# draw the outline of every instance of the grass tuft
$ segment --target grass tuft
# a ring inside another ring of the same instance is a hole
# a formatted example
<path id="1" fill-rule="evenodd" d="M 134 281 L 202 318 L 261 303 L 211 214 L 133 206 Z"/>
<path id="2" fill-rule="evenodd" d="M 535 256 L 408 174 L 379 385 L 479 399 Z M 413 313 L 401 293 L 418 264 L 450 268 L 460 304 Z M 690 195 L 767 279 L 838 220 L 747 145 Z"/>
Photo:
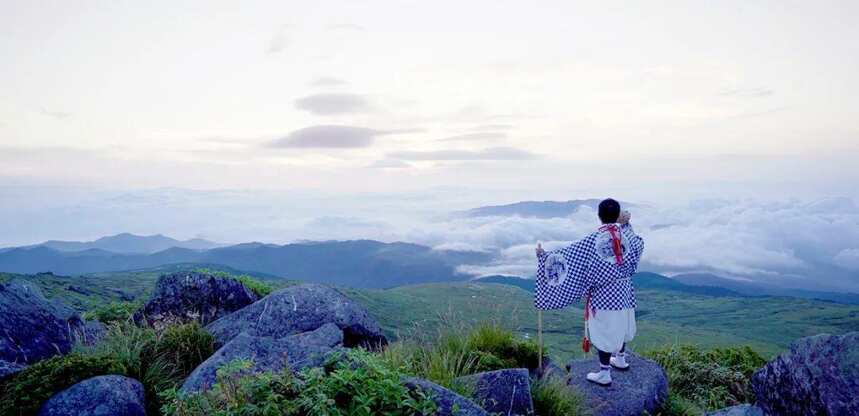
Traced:
<path id="1" fill-rule="evenodd" d="M 754 372 L 766 364 L 766 360 L 759 354 L 748 346 L 704 350 L 694 345 L 673 345 L 643 353 L 644 356 L 654 360 L 664 367 L 668 376 L 672 396 L 663 411 L 663 415 L 674 415 L 693 414 L 715 410 L 734 405 L 753 402 L 755 398 L 751 385 L 751 377 Z"/>
<path id="2" fill-rule="evenodd" d="M 220 278 L 227 279 L 231 279 L 239 281 L 260 298 L 267 296 L 274 291 L 274 287 L 268 283 L 256 279 L 249 275 L 244 274 L 242 275 L 236 275 L 222 271 L 203 268 L 193 270 L 196 272 L 207 274 Z"/>
<path id="3" fill-rule="evenodd" d="M 563 379 L 556 377 L 550 377 L 532 383 L 531 388 L 531 393 L 536 415 L 543 416 L 581 416 L 588 414 L 584 396 L 580 393 L 572 389 Z"/>

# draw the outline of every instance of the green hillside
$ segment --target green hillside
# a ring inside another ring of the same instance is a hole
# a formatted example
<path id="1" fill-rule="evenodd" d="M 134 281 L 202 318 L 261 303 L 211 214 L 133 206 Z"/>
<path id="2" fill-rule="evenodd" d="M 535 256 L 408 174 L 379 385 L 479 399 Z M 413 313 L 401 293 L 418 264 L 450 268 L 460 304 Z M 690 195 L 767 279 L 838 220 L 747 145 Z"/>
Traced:
<path id="1" fill-rule="evenodd" d="M 676 343 L 690 343 L 705 347 L 749 345 L 768 357 L 786 349 L 797 338 L 822 333 L 838 334 L 859 330 L 859 306 L 787 297 L 764 297 L 728 296 L 722 290 L 711 294 L 694 293 L 681 286 L 652 288 L 646 283 L 638 291 L 638 336 L 632 346 L 636 349 L 644 350 Z M 435 332 L 442 326 L 475 324 L 479 322 L 492 321 L 515 331 L 522 337 L 535 338 L 537 313 L 533 307 L 533 294 L 525 289 L 507 284 L 458 282 L 403 286 L 390 289 L 341 289 L 348 295 L 365 305 L 380 321 L 388 336 L 394 338 Z M 83 312 L 112 301 L 127 300 L 146 300 L 160 274 L 196 268 L 200 265 L 176 265 L 137 271 L 92 274 L 85 276 L 68 277 L 49 274 L 31 275 L 0 274 L 0 281 L 21 278 L 36 282 L 49 297 L 58 299 Z M 583 315 L 580 307 L 544 313 L 544 340 L 554 358 L 565 360 L 581 355 L 580 347 L 583 328 Z M 256 275 L 276 287 L 286 286 L 295 282 L 263 275 Z M 208 268 L 238 273 L 228 268 L 208 266 Z"/>
<path id="2" fill-rule="evenodd" d="M 749 345 L 768 357 L 786 349 L 794 339 L 820 333 L 841 333 L 859 330 L 859 307 L 797 298 L 708 296 L 668 290 L 639 290 L 638 336 L 632 345 L 634 349 L 644 350 L 676 343 L 690 343 L 705 347 Z M 524 337 L 535 337 L 537 314 L 533 307 L 531 293 L 516 287 L 500 284 L 449 283 L 406 286 L 387 290 L 345 290 L 348 295 L 363 303 L 378 318 L 388 334 L 395 337 L 409 334 L 413 331 L 432 331 L 451 322 L 475 323 L 490 320 L 513 329 Z M 581 355 L 580 347 L 583 330 L 583 314 L 581 309 L 573 308 L 544 313 L 544 341 L 554 358 L 565 360 Z"/>

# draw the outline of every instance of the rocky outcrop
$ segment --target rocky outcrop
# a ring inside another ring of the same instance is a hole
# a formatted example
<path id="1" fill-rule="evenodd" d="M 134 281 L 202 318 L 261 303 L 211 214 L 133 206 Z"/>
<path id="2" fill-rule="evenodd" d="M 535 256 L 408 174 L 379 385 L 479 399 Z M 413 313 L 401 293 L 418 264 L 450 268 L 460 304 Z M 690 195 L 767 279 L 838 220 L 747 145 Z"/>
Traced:
<path id="1" fill-rule="evenodd" d="M 571 361 L 567 366 L 570 376 L 570 383 L 586 396 L 588 406 L 594 414 L 609 416 L 624 416 L 639 415 L 646 412 L 654 415 L 668 397 L 668 378 L 663 368 L 655 362 L 628 352 L 627 360 L 630 364 L 629 370 L 623 371 L 612 371 L 612 384 L 608 386 L 600 386 L 586 380 L 586 373 L 599 370 L 599 364 L 596 358 Z"/>
<path id="2" fill-rule="evenodd" d="M 853 332 L 842 336 L 820 335 L 800 339 L 792 344 L 789 352 L 782 354 L 754 374 L 752 378 L 752 385 L 757 397 L 757 404 L 768 414 L 776 416 L 781 415 L 859 415 L 859 344 L 859 332 Z"/>
<path id="3" fill-rule="evenodd" d="M 53 396 L 43 405 L 38 414 L 40 416 L 145 416 L 145 398 L 143 385 L 136 380 L 118 375 L 105 375 L 91 378 L 83 381 Z"/>
<path id="4" fill-rule="evenodd" d="M 252 373 L 268 371 L 280 372 L 287 368 L 297 372 L 309 367 L 320 367 L 329 355 L 343 342 L 343 332 L 334 324 L 328 323 L 312 331 L 280 338 L 254 336 L 247 333 L 241 333 L 226 344 L 196 368 L 186 380 L 182 388 L 186 392 L 206 390 L 216 383 L 216 372 L 222 366 L 236 359 L 248 359 L 253 361 L 252 367 L 246 371 Z"/>
<path id="5" fill-rule="evenodd" d="M 279 338 L 316 329 L 327 323 L 335 323 L 343 332 L 345 347 L 363 346 L 373 348 L 387 343 L 376 320 L 372 318 L 362 306 L 329 287 L 316 284 L 303 284 L 279 290 L 252 304 L 212 323 L 206 328 L 214 335 L 220 344 L 225 344 L 242 332 L 255 336 Z"/>
<path id="6" fill-rule="evenodd" d="M 482 408 L 472 401 L 439 385 L 426 380 L 412 377 L 404 378 L 404 384 L 411 390 L 419 390 L 432 397 L 437 406 L 437 410 L 434 416 L 488 416 L 489 414 Z"/>
<path id="7" fill-rule="evenodd" d="M 763 411 L 759 407 L 748 404 L 744 404 L 721 409 L 714 412 L 706 413 L 706 416 L 764 416 Z"/>
<path id="8" fill-rule="evenodd" d="M 77 341 L 87 341 L 86 324 L 75 311 L 64 305 L 46 299 L 36 285 L 15 279 L 11 283 L 0 284 L 0 360 L 10 363 L 26 364 L 35 362 L 55 355 L 68 353 Z"/>
<path id="9" fill-rule="evenodd" d="M 253 303 L 258 300 L 258 296 L 236 279 L 216 277 L 205 273 L 189 272 L 181 272 L 162 276 L 158 280 L 155 291 L 150 300 L 134 316 L 135 323 L 143 323 L 159 328 L 175 323 L 184 323 L 196 321 L 204 325 Z"/>
<path id="10" fill-rule="evenodd" d="M 485 410 L 491 414 L 501 414 L 509 416 L 530 416 L 534 414 L 534 408 L 531 395 L 529 374 L 527 369 L 504 369 L 480 373 L 462 377 L 456 379 L 458 383 L 463 383 L 472 394 L 473 400 Z"/>

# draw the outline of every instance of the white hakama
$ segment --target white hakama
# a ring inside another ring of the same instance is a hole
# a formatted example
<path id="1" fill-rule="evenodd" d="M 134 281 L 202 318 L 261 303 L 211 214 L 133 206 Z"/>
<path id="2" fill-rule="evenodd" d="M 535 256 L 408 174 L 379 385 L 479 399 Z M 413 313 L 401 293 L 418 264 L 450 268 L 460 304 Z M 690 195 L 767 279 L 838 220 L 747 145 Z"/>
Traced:
<path id="1" fill-rule="evenodd" d="M 597 310 L 595 314 L 590 316 L 587 324 L 591 344 L 599 350 L 604 352 L 615 353 L 619 352 L 624 343 L 632 341 L 636 334 L 636 330 L 635 310 L 631 308 L 629 309 L 615 310 Z"/>

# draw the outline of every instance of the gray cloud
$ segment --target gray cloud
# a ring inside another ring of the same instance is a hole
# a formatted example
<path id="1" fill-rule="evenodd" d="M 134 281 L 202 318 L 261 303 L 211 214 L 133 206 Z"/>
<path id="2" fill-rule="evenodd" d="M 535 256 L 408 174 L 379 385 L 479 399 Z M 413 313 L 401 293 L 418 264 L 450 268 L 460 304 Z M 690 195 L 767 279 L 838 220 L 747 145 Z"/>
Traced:
<path id="1" fill-rule="evenodd" d="M 277 140 L 269 144 L 270 147 L 285 148 L 364 148 L 372 145 L 376 136 L 387 133 L 380 131 L 367 128 L 337 125 L 318 125 L 301 129 L 294 131 L 285 137 Z"/>
<path id="2" fill-rule="evenodd" d="M 833 259 L 834 264 L 849 270 L 859 270 L 859 248 L 842 249 Z"/>
<path id="3" fill-rule="evenodd" d="M 768 88 L 762 87 L 757 87 L 753 88 L 739 88 L 723 89 L 718 95 L 726 96 L 746 98 L 760 98 L 770 96 L 774 94 L 774 90 Z"/>
<path id="4" fill-rule="evenodd" d="M 338 86 L 347 84 L 347 82 L 343 80 L 337 78 L 331 77 L 320 77 L 315 79 L 309 83 L 310 86 L 319 87 Z"/>
<path id="5" fill-rule="evenodd" d="M 372 110 L 372 107 L 362 95 L 342 93 L 326 93 L 312 95 L 301 98 L 295 101 L 296 108 L 308 111 L 314 114 L 321 115 L 330 115 L 367 112 Z"/>
<path id="6" fill-rule="evenodd" d="M 530 152 L 515 148 L 507 147 L 496 147 L 476 151 L 462 150 L 417 151 L 406 151 L 389 153 L 388 158 L 395 159 L 417 161 L 480 161 L 503 160 L 525 160 L 538 158 L 538 156 Z"/>
<path id="7" fill-rule="evenodd" d="M 483 132 L 479 133 L 472 133 L 453 136 L 437 140 L 442 142 L 451 141 L 469 141 L 490 140 L 494 140 L 503 139 L 507 137 L 507 133 L 487 132 Z"/>

